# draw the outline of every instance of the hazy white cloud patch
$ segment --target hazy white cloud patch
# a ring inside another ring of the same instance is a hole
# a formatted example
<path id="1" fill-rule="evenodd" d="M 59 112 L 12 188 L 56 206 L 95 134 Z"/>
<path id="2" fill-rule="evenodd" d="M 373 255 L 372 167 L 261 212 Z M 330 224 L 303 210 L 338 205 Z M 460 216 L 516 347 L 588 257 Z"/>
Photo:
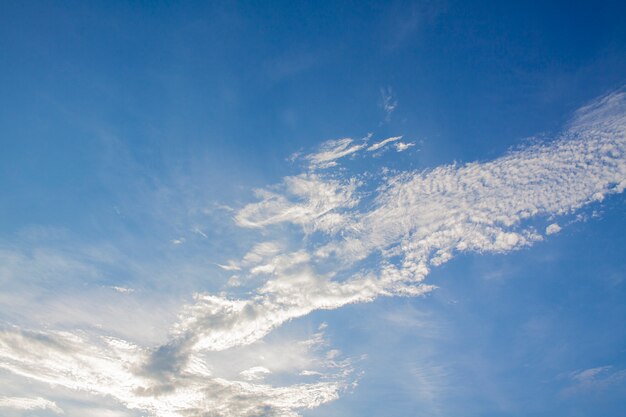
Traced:
<path id="1" fill-rule="evenodd" d="M 132 293 L 135 291 L 133 288 L 124 287 L 118 286 L 113 286 L 112 289 L 119 293 L 125 294 Z"/>
<path id="2" fill-rule="evenodd" d="M 602 366 L 580 370 L 573 372 L 569 375 L 570 385 L 562 390 L 561 394 L 566 396 L 590 393 L 621 387 L 626 387 L 626 369 L 616 369 L 613 365 Z"/>
<path id="3" fill-rule="evenodd" d="M 60 387 L 113 398 L 132 410 L 142 410 L 156 416 L 168 417 L 217 415 L 224 416 L 257 416 L 260 411 L 269 416 L 297 416 L 295 409 L 313 407 L 336 398 L 342 390 L 347 389 L 346 380 L 351 372 L 349 362 L 338 364 L 327 360 L 323 355 L 316 359 L 315 344 L 300 342 L 301 349 L 292 349 L 293 341 L 284 346 L 251 346 L 249 351 L 238 351 L 235 356 L 212 357 L 191 352 L 185 360 L 177 361 L 178 357 L 169 357 L 167 347 L 155 350 L 142 348 L 122 340 L 103 336 L 92 337 L 64 332 L 32 332 L 13 328 L 4 330 L 0 335 L 0 367 L 26 378 Z M 263 376 L 272 372 L 301 372 L 305 366 L 312 366 L 320 376 L 313 381 L 302 381 L 293 385 L 277 386 L 263 382 Z M 288 352 L 282 364 L 280 358 L 251 366 L 259 361 L 259 353 Z M 44 402 L 6 401 L 6 406 L 52 406 Z M 230 364 L 227 369 L 219 369 L 222 364 Z M 243 369 L 237 372 L 237 361 Z M 223 376 L 225 371 L 235 375 Z"/>
<path id="4" fill-rule="evenodd" d="M 600 377 L 610 372 L 613 367 L 611 366 L 603 366 L 601 367 L 591 368 L 579 371 L 574 372 L 570 375 L 572 379 L 580 383 L 588 383 L 596 380 Z"/>
<path id="5" fill-rule="evenodd" d="M 549 234 L 554 233 L 556 223 L 546 226 L 547 220 L 566 215 L 626 189 L 626 94 L 615 92 L 580 110 L 562 134 L 552 141 L 516 150 L 492 161 L 446 165 L 427 170 L 389 172 L 379 177 L 371 173 L 350 173 L 344 169 L 317 171 L 334 167 L 340 158 L 382 148 L 388 143 L 402 144 L 395 136 L 370 146 L 347 139 L 324 143 L 318 152 L 303 156 L 305 172 L 283 178 L 278 184 L 254 191 L 256 199 L 234 212 L 234 222 L 246 233 L 258 232 L 261 238 L 238 258 L 219 262 L 221 269 L 237 273 L 222 293 L 198 292 L 180 311 L 163 344 L 147 345 L 92 332 L 30 331 L 11 326 L 0 332 L 0 367 L 25 378 L 115 399 L 128 408 L 161 417 L 238 416 L 297 416 L 299 411 L 331 401 L 355 384 L 352 362 L 324 340 L 324 325 L 306 340 L 270 339 L 284 323 L 318 310 L 333 310 L 348 304 L 370 302 L 381 296 L 418 296 L 435 289 L 425 281 L 430 271 L 462 252 L 506 252 L 527 247 L 543 239 L 537 224 Z M 420 382 L 419 394 L 426 398 L 434 397 L 433 384 L 446 370 L 417 367 L 413 373 Z M 30 264 L 26 255 L 7 250 L 0 255 L 12 263 L 9 273 L 21 270 L 46 274 Z M 586 370 L 572 378 L 579 382 L 598 380 L 607 370 Z M 47 259 L 49 263 L 65 271 L 65 260 Z M 73 266 L 97 275 L 90 264 Z M 389 98 L 390 112 L 395 108 L 395 100 Z M 417 318 L 405 325 L 419 325 Z M 611 378 L 622 378 L 619 370 Z"/>
<path id="6" fill-rule="evenodd" d="M 440 401 L 445 392 L 451 390 L 447 385 L 449 374 L 447 369 L 441 365 L 426 364 L 412 367 L 410 372 L 412 377 L 410 381 L 412 394 L 419 398 L 421 402 L 430 406 L 431 410 L 437 413 L 440 409 Z"/>
<path id="7" fill-rule="evenodd" d="M 229 263 L 223 264 L 217 264 L 217 266 L 224 270 L 229 271 L 237 271 L 241 269 L 237 264 L 232 261 L 227 262 Z"/>
<path id="8" fill-rule="evenodd" d="M 272 372 L 265 367 L 259 366 L 253 367 L 240 372 L 240 375 L 245 379 L 249 381 L 258 380 L 262 380 L 266 374 L 270 374 Z"/>
<path id="9" fill-rule="evenodd" d="M 63 414 L 63 410 L 53 402 L 40 397 L 33 398 L 17 397 L 0 397 L 0 408 L 8 408 L 18 410 L 49 410 L 57 414 Z"/>

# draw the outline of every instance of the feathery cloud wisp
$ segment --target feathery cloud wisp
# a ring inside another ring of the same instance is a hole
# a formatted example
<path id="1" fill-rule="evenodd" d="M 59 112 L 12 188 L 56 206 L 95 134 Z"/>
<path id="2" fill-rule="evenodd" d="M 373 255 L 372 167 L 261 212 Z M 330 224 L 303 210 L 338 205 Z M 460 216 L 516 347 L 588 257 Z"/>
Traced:
<path id="1" fill-rule="evenodd" d="M 381 104 L 383 109 L 385 113 L 385 122 L 389 122 L 391 118 L 392 113 L 394 112 L 398 105 L 398 103 L 394 96 L 393 91 L 390 86 L 385 89 L 381 89 L 381 99 L 382 103 Z"/>
<path id="2" fill-rule="evenodd" d="M 353 139 L 349 138 L 344 138 L 342 139 L 325 141 L 319 148 L 318 152 L 317 152 L 304 156 L 304 159 L 308 160 L 311 169 L 316 169 L 329 168 L 337 165 L 337 160 L 344 157 L 359 151 L 364 148 L 365 148 L 366 144 L 353 144 Z"/>

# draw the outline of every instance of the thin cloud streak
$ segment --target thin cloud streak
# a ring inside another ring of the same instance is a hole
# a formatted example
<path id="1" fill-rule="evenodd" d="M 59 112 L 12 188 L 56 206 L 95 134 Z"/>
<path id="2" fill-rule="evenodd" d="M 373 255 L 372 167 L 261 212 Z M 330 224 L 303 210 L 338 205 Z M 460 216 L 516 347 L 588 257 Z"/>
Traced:
<path id="1" fill-rule="evenodd" d="M 368 147 L 366 150 L 370 152 L 378 150 L 382 148 L 386 145 L 388 144 L 399 140 L 402 139 L 402 136 L 395 136 L 383 140 L 376 143 Z"/>
<path id="2" fill-rule="evenodd" d="M 327 141 L 322 144 L 318 152 L 307 155 L 303 158 L 309 161 L 309 165 L 311 170 L 329 168 L 337 165 L 337 160 L 349 155 L 356 153 L 366 147 L 366 143 L 360 144 L 353 144 L 353 139 L 349 138 L 345 138 L 341 139 Z"/>
<path id="3" fill-rule="evenodd" d="M 398 105 L 398 101 L 395 99 L 392 88 L 389 87 L 381 89 L 381 101 L 382 101 L 381 105 L 384 111 L 385 115 L 385 122 L 390 122 L 392 113 L 394 112 Z"/>

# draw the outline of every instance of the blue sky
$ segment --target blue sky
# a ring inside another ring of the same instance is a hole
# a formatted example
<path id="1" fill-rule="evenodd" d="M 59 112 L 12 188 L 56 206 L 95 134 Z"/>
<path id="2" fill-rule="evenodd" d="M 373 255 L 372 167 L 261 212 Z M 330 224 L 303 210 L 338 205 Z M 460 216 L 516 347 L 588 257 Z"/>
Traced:
<path id="1" fill-rule="evenodd" d="M 185 416 L 615 416 L 626 415 L 626 224 L 624 220 L 626 175 L 626 9 L 620 2 L 387 2 L 195 2 L 6 2 L 0 8 L 0 414 L 10 416 L 180 417 Z"/>

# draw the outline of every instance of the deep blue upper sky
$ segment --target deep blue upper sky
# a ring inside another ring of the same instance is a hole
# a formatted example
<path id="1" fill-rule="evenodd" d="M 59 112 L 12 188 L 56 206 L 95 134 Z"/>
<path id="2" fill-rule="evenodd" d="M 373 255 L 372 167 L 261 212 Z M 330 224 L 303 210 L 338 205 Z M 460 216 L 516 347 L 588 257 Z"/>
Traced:
<path id="1" fill-rule="evenodd" d="M 252 169 L 266 179 L 284 172 L 284 156 L 325 139 L 388 132 L 426 139 L 418 163 L 425 166 L 456 160 L 472 160 L 498 155 L 522 138 L 558 128 L 577 106 L 624 83 L 626 36 L 623 2 L 530 2 L 409 2 L 379 3 L 226 2 L 222 4 L 151 2 L 134 3 L 4 2 L 0 27 L 1 69 L 2 189 L 10 188 L 12 197 L 2 205 L 3 231 L 12 232 L 21 223 L 46 221 L 64 225 L 101 205 L 108 197 L 93 166 L 101 165 L 104 135 L 126 143 L 132 156 L 148 172 L 188 167 L 190 159 L 214 176 L 225 171 L 233 177 Z M 380 90 L 391 86 L 400 104 L 390 124 L 378 127 Z M 77 192 L 92 196 L 74 205 Z M 45 209 L 52 203 L 57 208 L 52 212 Z M 36 189 L 37 199 L 28 198 Z"/>
<path id="2" fill-rule="evenodd" d="M 578 108 L 626 84 L 626 3 L 618 1 L 516 2 L 501 1 L 281 2 L 27 2 L 6 0 L 0 6 L 0 263 L 0 293 L 0 320 L 38 326 L 35 304 L 19 309 L 13 295 L 34 290 L 46 303 L 78 288 L 134 287 L 138 310 L 146 303 L 173 305 L 150 314 L 161 317 L 155 327 L 173 321 L 179 306 L 196 292 L 221 290 L 229 275 L 215 266 L 242 256 L 263 239 L 235 225 L 232 213 L 254 200 L 251 190 L 280 182 L 301 169 L 289 156 L 310 153 L 324 141 L 349 137 L 357 141 L 372 133 L 371 143 L 398 135 L 415 146 L 403 153 L 387 152 L 376 162 L 354 159 L 348 169 L 360 172 L 385 167 L 400 171 L 432 169 L 443 164 L 491 161 L 522 145 L 553 140 Z M 423 298 L 384 298 L 331 311 L 316 312 L 287 324 L 286 335 L 327 322 L 330 343 L 349 357 L 368 356 L 354 366 L 363 374 L 357 387 L 330 404 L 303 413 L 308 416 L 626 416 L 626 302 L 624 197 L 621 193 L 557 221 L 564 230 L 529 248 L 510 253 L 464 254 L 433 270 L 428 279 L 440 288 Z M 19 252 L 36 264 L 38 251 L 57 254 L 54 262 L 24 271 L 16 260 Z M 97 247 L 79 260 L 90 265 L 71 273 L 63 272 L 79 263 L 72 255 L 90 245 Z M 0 382 L 0 397 L 28 397 L 9 386 Z M 149 334 L 146 339 L 164 337 L 167 329 Z M 93 316 L 85 315 L 84 326 L 96 326 Z M 114 261 L 121 252 L 131 260 L 123 264 Z M 282 239 L 292 251 L 293 235 Z"/>

